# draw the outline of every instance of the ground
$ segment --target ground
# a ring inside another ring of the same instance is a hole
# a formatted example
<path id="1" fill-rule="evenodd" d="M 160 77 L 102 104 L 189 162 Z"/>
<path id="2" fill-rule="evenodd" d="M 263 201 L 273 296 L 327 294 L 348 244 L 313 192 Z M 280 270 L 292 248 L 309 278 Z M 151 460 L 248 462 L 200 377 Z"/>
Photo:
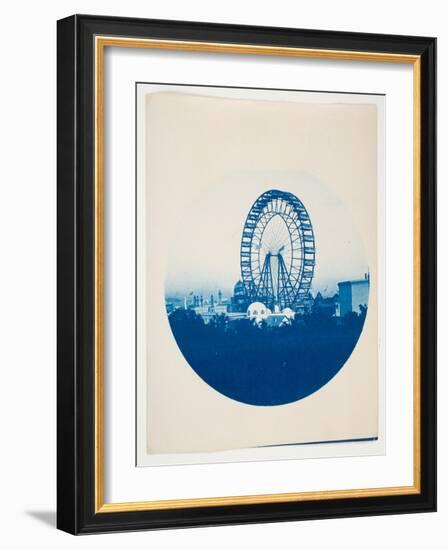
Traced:
<path id="1" fill-rule="evenodd" d="M 318 390 L 331 380 L 343 366 L 351 354 L 360 336 L 365 318 L 365 311 L 358 315 L 354 313 L 342 319 L 315 314 L 296 318 L 289 327 L 269 327 L 263 324 L 259 328 L 251 321 L 246 319 L 231 321 L 224 315 L 219 316 L 212 322 L 205 324 L 200 316 L 189 310 L 178 309 L 169 316 L 172 331 L 178 345 L 190 366 L 207 384 L 228 397 L 248 404 L 269 406 L 289 403 L 304 398 Z"/>

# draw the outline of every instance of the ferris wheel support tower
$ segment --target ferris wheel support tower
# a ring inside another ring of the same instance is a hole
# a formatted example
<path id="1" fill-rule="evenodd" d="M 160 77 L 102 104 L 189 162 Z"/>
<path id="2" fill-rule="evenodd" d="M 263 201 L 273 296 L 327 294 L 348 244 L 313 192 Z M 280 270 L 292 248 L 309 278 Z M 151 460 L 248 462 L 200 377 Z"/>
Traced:
<path id="1" fill-rule="evenodd" d="M 261 301 L 271 309 L 278 305 L 281 309 L 288 307 L 297 311 L 302 308 L 310 290 L 314 274 L 316 253 L 314 233 L 309 215 L 304 205 L 294 194 L 279 190 L 269 190 L 258 197 L 250 209 L 243 228 L 240 252 L 241 275 L 248 301 Z"/>

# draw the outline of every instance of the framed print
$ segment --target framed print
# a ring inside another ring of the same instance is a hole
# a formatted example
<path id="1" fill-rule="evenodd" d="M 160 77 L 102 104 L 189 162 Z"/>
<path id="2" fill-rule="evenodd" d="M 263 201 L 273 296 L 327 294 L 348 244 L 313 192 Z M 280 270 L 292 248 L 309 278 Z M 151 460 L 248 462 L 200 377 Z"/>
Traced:
<path id="1" fill-rule="evenodd" d="M 436 258 L 435 252 L 435 38 L 426 38 L 73 15 L 58 22 L 58 527 L 72 534 L 432 511 L 436 508 L 435 421 Z"/>
<path id="2" fill-rule="evenodd" d="M 379 310 L 377 220 L 385 215 L 376 199 L 384 180 L 377 166 L 384 166 L 382 137 L 378 139 L 377 130 L 384 127 L 384 96 L 257 89 L 150 84 L 137 82 L 137 275 L 136 284 L 137 340 L 137 466 L 327 456 L 383 454 L 385 443 L 379 404 L 384 401 L 383 363 L 380 359 L 378 324 Z M 156 161 L 182 150 L 189 153 L 169 166 Z M 347 378 L 341 376 L 341 386 L 330 382 L 343 367 Z M 208 151 L 201 162 L 190 164 L 197 151 Z M 345 161 L 334 166 L 337 158 L 352 158 L 349 172 Z M 359 181 L 363 180 L 363 201 L 358 199 Z M 363 365 L 349 374 L 351 361 Z M 165 297 L 165 307 L 159 307 L 161 295 Z M 239 135 L 236 149 L 231 136 Z M 321 141 L 326 134 L 330 147 Z M 354 202 L 359 212 L 350 211 Z M 262 129 L 263 143 L 257 137 Z"/>

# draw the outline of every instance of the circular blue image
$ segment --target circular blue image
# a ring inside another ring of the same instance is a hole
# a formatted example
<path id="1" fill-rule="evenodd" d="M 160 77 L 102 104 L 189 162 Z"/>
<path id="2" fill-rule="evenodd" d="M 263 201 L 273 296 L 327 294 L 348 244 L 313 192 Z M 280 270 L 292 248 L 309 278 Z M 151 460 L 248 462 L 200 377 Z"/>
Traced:
<path id="1" fill-rule="evenodd" d="M 366 265 L 357 238 L 351 229 L 342 244 L 338 242 L 337 214 L 332 221 L 323 215 L 317 216 L 319 231 L 314 227 L 312 209 L 294 192 L 278 189 L 269 189 L 256 196 L 240 223 L 239 248 L 235 253 L 239 260 L 239 278 L 229 290 L 202 282 L 196 286 L 187 272 L 182 275 L 186 282 L 182 291 L 166 291 L 166 305 L 169 323 L 176 342 L 188 364 L 206 384 L 228 398 L 254 406 L 275 406 L 294 402 L 307 397 L 326 385 L 342 368 L 352 353 L 360 337 L 367 314 L 370 282 L 368 270 L 358 268 Z M 210 228 L 211 250 L 202 254 L 219 254 L 220 244 Z M 337 209 L 328 198 L 323 202 L 326 209 L 333 214 Z M 326 241 L 319 252 L 319 232 Z M 320 253 L 327 257 L 321 264 Z M 344 250 L 352 251 L 344 258 Z"/>

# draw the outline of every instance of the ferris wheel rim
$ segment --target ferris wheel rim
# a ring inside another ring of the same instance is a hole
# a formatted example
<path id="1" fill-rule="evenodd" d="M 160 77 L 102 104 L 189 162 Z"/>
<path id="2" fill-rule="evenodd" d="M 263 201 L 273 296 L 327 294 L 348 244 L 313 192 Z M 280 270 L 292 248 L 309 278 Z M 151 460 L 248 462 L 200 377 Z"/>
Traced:
<path id="1" fill-rule="evenodd" d="M 260 266 L 260 259 L 258 259 L 258 267 L 254 270 L 253 248 L 255 243 L 260 248 L 265 230 L 275 216 L 279 216 L 287 229 L 291 242 L 291 258 L 289 270 L 285 273 L 284 264 L 282 268 L 284 289 L 284 295 L 282 300 L 287 307 L 296 305 L 305 298 L 311 287 L 311 282 L 314 274 L 315 256 L 315 249 L 314 232 L 309 215 L 305 207 L 298 197 L 291 193 L 275 189 L 262 193 L 252 205 L 246 218 L 243 229 L 240 254 L 241 274 L 243 284 L 248 297 L 255 300 L 261 298 L 259 290 L 262 273 Z M 299 249 L 292 246 L 296 241 L 300 244 Z M 301 266 L 292 265 L 297 261 Z M 293 256 L 299 251 L 299 255 Z M 291 235 L 295 237 L 294 242 Z M 260 231 L 260 222 L 262 226 Z"/>

